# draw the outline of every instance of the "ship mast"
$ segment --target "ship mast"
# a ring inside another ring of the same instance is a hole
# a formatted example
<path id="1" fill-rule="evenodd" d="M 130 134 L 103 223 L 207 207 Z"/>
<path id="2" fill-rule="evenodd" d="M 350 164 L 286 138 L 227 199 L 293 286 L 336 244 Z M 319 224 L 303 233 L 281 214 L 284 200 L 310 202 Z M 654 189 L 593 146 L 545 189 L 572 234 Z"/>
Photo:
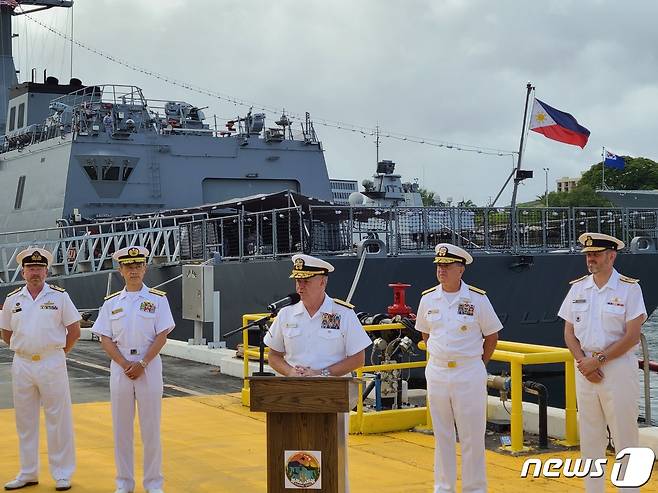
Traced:
<path id="1" fill-rule="evenodd" d="M 531 93 L 534 88 L 529 81 L 527 84 L 527 91 L 524 110 L 523 124 L 519 148 L 517 163 L 515 174 L 513 191 L 511 203 L 511 208 L 513 212 L 516 206 L 516 202 L 518 186 L 521 181 L 527 177 L 521 171 L 522 158 L 524 138 L 525 137 L 527 122 L 527 115 L 529 98 Z"/>
<path id="2" fill-rule="evenodd" d="M 0 0 L 0 135 L 4 135 L 6 131 L 6 124 L 9 89 L 18 83 L 12 51 L 12 41 L 13 37 L 11 20 L 12 16 L 32 13 L 54 7 L 70 7 L 74 4 L 72 0 Z M 16 11 L 17 7 L 26 5 L 38 7 L 28 11 Z"/>

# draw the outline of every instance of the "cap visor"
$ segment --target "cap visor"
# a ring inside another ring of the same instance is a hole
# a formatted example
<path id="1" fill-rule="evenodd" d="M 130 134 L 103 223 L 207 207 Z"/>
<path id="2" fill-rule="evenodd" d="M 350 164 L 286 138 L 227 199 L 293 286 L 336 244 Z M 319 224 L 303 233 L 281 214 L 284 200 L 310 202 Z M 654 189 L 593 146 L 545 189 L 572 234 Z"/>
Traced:
<path id="1" fill-rule="evenodd" d="M 581 252 L 585 253 L 590 252 L 598 252 L 610 249 L 611 250 L 613 249 L 605 247 L 590 246 L 588 247 L 583 247 L 581 250 Z"/>
<path id="2" fill-rule="evenodd" d="M 462 261 L 461 260 L 447 257 L 435 257 L 434 262 L 436 264 L 449 264 L 457 262 L 458 263 L 462 263 Z"/>
<path id="3" fill-rule="evenodd" d="M 311 272 L 297 271 L 293 271 L 289 278 L 300 279 L 304 279 L 313 277 L 317 275 L 322 275 L 322 273 L 320 272 Z"/>

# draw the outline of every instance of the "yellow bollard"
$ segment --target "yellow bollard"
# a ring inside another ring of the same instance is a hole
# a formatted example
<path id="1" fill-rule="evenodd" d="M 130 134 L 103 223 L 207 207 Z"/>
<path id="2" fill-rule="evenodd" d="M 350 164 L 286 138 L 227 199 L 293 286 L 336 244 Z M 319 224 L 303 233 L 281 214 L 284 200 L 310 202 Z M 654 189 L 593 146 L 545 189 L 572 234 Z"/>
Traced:
<path id="1" fill-rule="evenodd" d="M 512 382 L 511 395 L 512 401 L 511 424 L 511 445 L 510 450 L 513 452 L 521 452 L 523 449 L 523 418 L 522 395 L 522 365 L 516 361 L 511 361 L 511 376 Z"/>
<path id="2" fill-rule="evenodd" d="M 565 362 L 565 435 L 565 439 L 563 443 L 568 446 L 575 446 L 579 444 L 578 428 L 577 423 L 577 407 L 575 385 L 575 369 L 574 360 L 571 359 Z"/>
<path id="3" fill-rule="evenodd" d="M 242 405 L 246 407 L 250 407 L 249 380 L 248 382 L 249 372 L 249 357 L 247 352 L 249 348 L 248 335 L 248 330 L 243 330 L 242 334 L 243 336 L 243 386 L 241 394 Z M 244 327 L 249 321 L 249 318 L 247 316 L 243 316 L 242 323 Z"/>
<path id="4" fill-rule="evenodd" d="M 356 418 L 357 422 L 355 427 L 357 432 L 362 433 L 363 418 L 363 414 L 364 410 L 363 405 L 363 385 L 362 381 L 363 377 L 363 370 L 360 368 L 356 370 L 356 377 L 359 381 L 358 386 L 358 391 L 359 393 L 357 403 L 357 414 Z M 350 429 L 352 428 L 350 424 Z"/>

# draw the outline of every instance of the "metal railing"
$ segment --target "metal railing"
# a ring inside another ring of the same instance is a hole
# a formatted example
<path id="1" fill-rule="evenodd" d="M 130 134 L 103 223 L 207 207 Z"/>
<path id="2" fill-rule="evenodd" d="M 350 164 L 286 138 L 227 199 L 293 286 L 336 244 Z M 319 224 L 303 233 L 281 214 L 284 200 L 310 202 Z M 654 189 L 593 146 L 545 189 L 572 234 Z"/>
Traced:
<path id="1" fill-rule="evenodd" d="M 574 251 L 577 247 L 577 237 L 585 231 L 611 234 L 630 244 L 631 239 L 637 236 L 658 237 L 658 209 L 545 208 L 483 208 L 435 207 L 413 208 L 406 207 L 390 208 L 335 206 L 311 206 L 309 215 L 311 231 L 309 245 L 311 253 L 322 254 L 331 253 L 338 254 L 355 252 L 357 242 L 366 239 L 377 239 L 383 241 L 389 255 L 432 252 L 436 243 L 445 242 L 455 244 L 472 251 L 495 252 L 523 252 L 534 253 L 561 250 Z M 512 213 L 516 214 L 515 227 L 512 231 Z"/>
<path id="2" fill-rule="evenodd" d="M 148 263 L 178 263 L 180 259 L 180 223 L 205 215 L 191 215 L 153 217 L 82 225 L 78 224 L 46 229 L 4 233 L 0 234 L 0 284 L 20 281 L 20 269 L 16 261 L 16 255 L 27 246 L 38 246 L 53 253 L 54 260 L 51 269 L 51 275 L 68 275 L 79 272 L 94 272 L 112 269 L 112 254 L 117 250 L 126 246 L 139 245 L 147 247 L 150 251 Z"/>
<path id="3" fill-rule="evenodd" d="M 303 222 L 304 213 L 301 207 L 292 207 L 259 212 L 244 212 L 239 214 L 195 221 L 181 225 L 181 251 L 183 260 L 207 260 L 217 253 L 225 260 L 241 260 L 247 258 L 275 258 L 304 251 L 304 242 L 308 235 Z"/>
<path id="4" fill-rule="evenodd" d="M 568 349 L 558 347 L 503 341 L 499 341 L 490 360 L 510 363 L 512 410 L 510 414 L 511 432 L 511 444 L 507 449 L 512 452 L 519 452 L 524 449 L 523 412 L 523 365 L 554 364 L 563 364 L 565 384 L 565 438 L 562 443 L 568 446 L 576 446 L 579 442 L 577 423 L 577 415 L 575 381 L 575 365 L 573 357 Z M 356 408 L 356 413 L 352 413 L 350 429 L 358 433 L 371 433 L 390 431 L 392 421 L 398 420 L 397 426 L 407 429 L 419 426 L 431 427 L 431 417 L 429 411 L 429 402 L 426 395 L 425 406 L 393 410 L 365 412 L 363 400 L 363 378 L 365 373 L 418 368 L 424 368 L 427 364 L 429 356 L 426 350 L 424 360 L 364 366 L 356 370 L 359 392 Z M 249 381 L 250 371 L 248 359 L 260 357 L 258 348 L 250 345 L 246 329 L 243 333 L 243 387 L 241 393 L 242 405 L 249 407 L 250 398 Z M 365 332 L 396 331 L 404 330 L 406 326 L 400 323 L 363 325 Z M 243 326 L 251 322 L 268 314 L 243 314 Z M 372 423 L 373 419 L 377 420 L 379 415 L 383 418 L 384 424 Z M 419 348 L 425 349 L 425 343 L 420 343 Z"/>
<path id="5" fill-rule="evenodd" d="M 498 341 L 496 348 L 492 356 L 491 361 L 501 361 L 510 363 L 512 411 L 510 415 L 511 431 L 511 445 L 506 448 L 513 452 L 519 452 L 523 450 L 523 421 L 522 378 L 524 365 L 533 365 L 553 363 L 560 363 L 564 365 L 565 392 L 565 439 L 563 443 L 568 446 L 574 446 L 579 443 L 577 423 L 576 391 L 575 386 L 575 366 L 573 357 L 568 349 L 563 348 L 506 341 Z"/>
<path id="6" fill-rule="evenodd" d="M 300 253 L 327 255 L 358 254 L 360 241 L 368 239 L 380 240 L 385 255 L 432 254 L 435 244 L 442 242 L 453 243 L 473 252 L 492 253 L 503 252 L 512 253 L 572 252 L 578 250 L 577 237 L 586 231 L 612 234 L 630 245 L 633 237 L 645 237 L 646 252 L 658 252 L 658 209 L 544 208 L 519 208 L 514 211 L 516 229 L 512 230 L 512 208 L 461 208 L 457 207 L 393 208 L 330 206 L 299 206 L 258 212 L 244 212 L 210 219 L 206 212 L 184 214 L 177 216 L 150 216 L 87 224 L 65 224 L 56 228 L 0 233 L 0 282 L 14 282 L 17 278 L 15 255 L 27 245 L 40 245 L 56 254 L 56 274 L 69 274 L 83 269 L 94 271 L 108 268 L 108 260 L 115 249 L 138 242 L 150 248 L 154 257 L 164 257 L 166 262 L 191 261 L 207 261 L 217 255 L 226 260 L 242 260 L 254 258 L 275 258 Z"/>

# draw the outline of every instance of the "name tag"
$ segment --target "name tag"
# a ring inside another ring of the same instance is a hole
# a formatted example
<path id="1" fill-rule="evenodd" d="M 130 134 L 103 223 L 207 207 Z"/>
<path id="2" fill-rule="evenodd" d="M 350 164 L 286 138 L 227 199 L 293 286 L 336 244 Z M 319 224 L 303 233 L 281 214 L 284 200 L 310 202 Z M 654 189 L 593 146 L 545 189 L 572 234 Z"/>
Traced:
<path id="1" fill-rule="evenodd" d="M 17 313 L 22 311 L 22 308 L 20 307 L 14 307 L 16 308 L 12 309 L 12 313 Z"/>
<path id="2" fill-rule="evenodd" d="M 585 299 L 576 299 L 572 300 L 572 303 L 577 304 L 581 303 L 585 303 L 588 301 Z"/>
<path id="3" fill-rule="evenodd" d="M 123 308 L 118 308 L 114 310 L 110 313 L 113 315 L 115 315 L 119 313 L 123 312 Z"/>
<path id="4" fill-rule="evenodd" d="M 322 313 L 322 319 L 321 328 L 325 329 L 329 329 L 336 330 L 340 328 L 340 315 L 332 313 Z"/>
<path id="5" fill-rule="evenodd" d="M 288 323 L 284 325 L 286 326 L 284 327 L 289 328 L 296 328 L 298 325 L 295 323 Z"/>

